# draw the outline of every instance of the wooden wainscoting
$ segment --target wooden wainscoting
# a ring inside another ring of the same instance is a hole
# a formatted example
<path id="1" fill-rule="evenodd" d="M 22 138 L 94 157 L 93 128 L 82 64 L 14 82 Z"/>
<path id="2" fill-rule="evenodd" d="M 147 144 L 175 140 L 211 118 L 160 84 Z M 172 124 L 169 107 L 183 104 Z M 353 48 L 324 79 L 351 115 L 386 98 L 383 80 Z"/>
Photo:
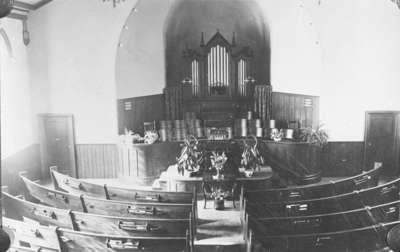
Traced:
<path id="1" fill-rule="evenodd" d="M 319 97 L 315 96 L 296 94 L 277 92 L 272 92 L 272 115 L 271 119 L 275 119 L 277 123 L 277 128 L 287 128 L 287 122 L 295 121 L 299 123 L 301 127 L 314 127 L 318 126 L 319 122 Z"/>
<path id="2" fill-rule="evenodd" d="M 363 169 L 363 150 L 364 142 L 361 141 L 357 142 L 329 142 L 327 146 L 323 148 L 321 164 L 323 172 L 323 176 L 328 177 L 342 177 L 355 175 L 360 173 Z"/>
<path id="3" fill-rule="evenodd" d="M 118 149 L 116 144 L 77 144 L 76 147 L 78 174 L 78 178 L 116 178 L 119 167 L 121 163 L 119 157 Z"/>
<path id="4" fill-rule="evenodd" d="M 137 133 L 143 134 L 143 122 L 148 122 L 157 121 L 165 119 L 165 111 L 164 94 L 157 94 L 159 95 L 154 95 L 138 97 L 134 97 L 125 99 L 120 99 L 117 101 L 118 105 L 118 122 L 119 134 L 124 134 L 124 129 L 126 128 L 133 131 Z"/>
<path id="5" fill-rule="evenodd" d="M 123 164 L 121 158 L 120 151 L 118 148 L 117 144 L 76 144 L 78 173 L 79 178 L 116 178 L 118 174 L 118 171 Z M 322 157 L 321 164 L 324 177 L 342 177 L 355 175 L 359 173 L 363 170 L 363 150 L 364 142 L 361 141 L 357 142 L 329 142 L 322 152 Z"/>

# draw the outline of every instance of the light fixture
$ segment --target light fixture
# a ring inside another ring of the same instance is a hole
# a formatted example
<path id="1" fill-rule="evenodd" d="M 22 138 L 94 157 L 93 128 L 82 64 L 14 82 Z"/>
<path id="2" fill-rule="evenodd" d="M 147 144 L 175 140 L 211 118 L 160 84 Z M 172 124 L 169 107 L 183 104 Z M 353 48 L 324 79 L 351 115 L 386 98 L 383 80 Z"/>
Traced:
<path id="1" fill-rule="evenodd" d="M 0 18 L 2 18 L 10 14 L 11 11 L 13 7 L 14 1 L 15 0 L 0 0 Z"/>
<path id="2" fill-rule="evenodd" d="M 192 79 L 193 78 L 188 77 L 184 78 L 181 82 L 183 84 L 192 84 Z"/>
<path id="3" fill-rule="evenodd" d="M 256 82 L 255 78 L 254 78 L 250 76 L 248 76 L 245 80 L 246 83 L 248 83 L 252 84 Z"/>

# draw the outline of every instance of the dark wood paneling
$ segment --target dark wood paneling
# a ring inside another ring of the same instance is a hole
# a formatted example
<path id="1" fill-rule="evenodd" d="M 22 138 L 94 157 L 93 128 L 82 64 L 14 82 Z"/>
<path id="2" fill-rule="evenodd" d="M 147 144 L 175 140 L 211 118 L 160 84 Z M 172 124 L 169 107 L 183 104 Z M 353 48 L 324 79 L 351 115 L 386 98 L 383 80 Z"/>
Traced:
<path id="1" fill-rule="evenodd" d="M 323 176 L 332 177 L 342 177 L 355 175 L 363 171 L 363 150 L 364 142 L 358 141 L 360 142 L 329 142 L 327 146 L 325 146 L 322 152 L 322 158 L 321 162 L 322 164 Z"/>
<path id="2" fill-rule="evenodd" d="M 79 178 L 117 178 L 117 172 L 119 169 L 120 163 L 118 151 L 116 144 L 76 144 L 77 155 L 77 159 L 78 171 Z"/>
<path id="3" fill-rule="evenodd" d="M 314 96 L 286 93 L 276 92 L 272 92 L 272 118 L 270 119 L 275 119 L 277 122 L 277 128 L 287 128 L 287 123 L 291 121 L 296 121 L 300 123 L 300 127 L 314 127 L 318 126 L 319 122 L 319 97 Z M 305 106 L 306 100 L 310 100 L 309 106 Z"/>
<path id="4" fill-rule="evenodd" d="M 160 94 L 156 95 L 146 96 L 140 97 L 136 97 L 118 100 L 118 122 L 119 134 L 123 134 L 126 127 L 129 130 L 143 134 L 143 122 L 159 121 L 165 118 L 165 108 L 164 95 Z"/>
<path id="5" fill-rule="evenodd" d="M 30 177 L 34 179 L 41 179 L 41 164 L 40 151 L 39 144 L 33 144 L 20 151 L 15 154 L 8 157 L 1 161 L 1 166 L 2 178 L 1 185 L 8 186 L 10 193 L 21 193 L 23 189 L 23 185 L 19 178 L 18 173 L 22 171 L 27 171 Z"/>

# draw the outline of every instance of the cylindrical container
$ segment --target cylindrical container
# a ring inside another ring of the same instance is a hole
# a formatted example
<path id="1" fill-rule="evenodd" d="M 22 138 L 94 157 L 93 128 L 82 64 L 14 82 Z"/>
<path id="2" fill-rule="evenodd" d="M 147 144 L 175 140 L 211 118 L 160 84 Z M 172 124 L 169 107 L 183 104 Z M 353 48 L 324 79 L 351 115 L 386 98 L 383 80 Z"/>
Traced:
<path id="1" fill-rule="evenodd" d="M 227 139 L 232 139 L 233 137 L 233 131 L 232 127 L 228 127 L 226 128 L 227 132 Z"/>
<path id="2" fill-rule="evenodd" d="M 194 119 L 194 128 L 200 128 L 201 126 L 201 121 L 198 119 Z"/>
<path id="3" fill-rule="evenodd" d="M 224 204 L 224 199 L 222 198 L 215 198 L 214 201 L 214 206 L 215 210 L 223 210 L 225 209 Z"/>
<path id="4" fill-rule="evenodd" d="M 275 120 L 270 120 L 269 123 L 269 127 L 270 129 L 274 129 L 276 127 L 275 122 Z"/>
<path id="5" fill-rule="evenodd" d="M 258 128 L 262 128 L 262 123 L 261 119 L 256 119 L 254 120 L 255 122 L 255 127 Z"/>
<path id="6" fill-rule="evenodd" d="M 174 123 L 174 125 L 176 129 L 180 129 L 185 128 L 185 121 L 183 120 L 175 120 Z"/>
<path id="7" fill-rule="evenodd" d="M 159 131 L 160 141 L 164 142 L 167 141 L 168 137 L 167 136 L 167 130 L 165 129 L 160 129 Z"/>
<path id="8" fill-rule="evenodd" d="M 206 127 L 205 130 L 205 134 L 207 139 L 210 139 L 211 133 L 211 128 L 210 127 Z"/>
<path id="9" fill-rule="evenodd" d="M 256 128 L 256 137 L 263 137 L 263 128 Z"/>
<path id="10" fill-rule="evenodd" d="M 203 136 L 203 132 L 202 128 L 198 127 L 196 127 L 194 133 L 195 131 L 195 136 L 198 138 L 202 138 Z"/>
<path id="11" fill-rule="evenodd" d="M 235 120 L 234 129 L 234 133 L 236 137 L 247 137 L 248 128 L 247 127 L 247 119 L 241 118 L 243 119 L 237 119 Z"/>
<path id="12" fill-rule="evenodd" d="M 160 126 L 159 124 L 160 129 L 171 129 L 172 127 L 172 121 L 168 120 L 163 120 L 161 121 L 160 122 Z"/>
<path id="13" fill-rule="evenodd" d="M 288 139 L 293 139 L 293 135 L 294 131 L 293 129 L 286 129 L 285 132 L 285 138 Z"/>
<path id="14" fill-rule="evenodd" d="M 253 118 L 253 112 L 251 111 L 247 111 L 247 120 L 252 120 Z"/>

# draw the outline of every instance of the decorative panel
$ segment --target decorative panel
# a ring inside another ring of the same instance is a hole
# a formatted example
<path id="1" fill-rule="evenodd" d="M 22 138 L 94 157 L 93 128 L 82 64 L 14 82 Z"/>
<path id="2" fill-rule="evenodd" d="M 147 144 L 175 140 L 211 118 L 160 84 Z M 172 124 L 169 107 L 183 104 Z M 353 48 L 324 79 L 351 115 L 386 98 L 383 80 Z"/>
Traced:
<path id="1" fill-rule="evenodd" d="M 79 178 L 117 178 L 117 173 L 121 164 L 120 163 L 117 145 L 115 144 L 76 144 L 77 158 L 77 162 Z"/>
<path id="2" fill-rule="evenodd" d="M 277 123 L 277 128 L 287 128 L 289 124 L 295 123 L 302 127 L 317 127 L 319 123 L 319 97 L 313 96 L 287 93 L 273 92 L 272 95 L 272 115 L 271 119 L 275 119 Z"/>

